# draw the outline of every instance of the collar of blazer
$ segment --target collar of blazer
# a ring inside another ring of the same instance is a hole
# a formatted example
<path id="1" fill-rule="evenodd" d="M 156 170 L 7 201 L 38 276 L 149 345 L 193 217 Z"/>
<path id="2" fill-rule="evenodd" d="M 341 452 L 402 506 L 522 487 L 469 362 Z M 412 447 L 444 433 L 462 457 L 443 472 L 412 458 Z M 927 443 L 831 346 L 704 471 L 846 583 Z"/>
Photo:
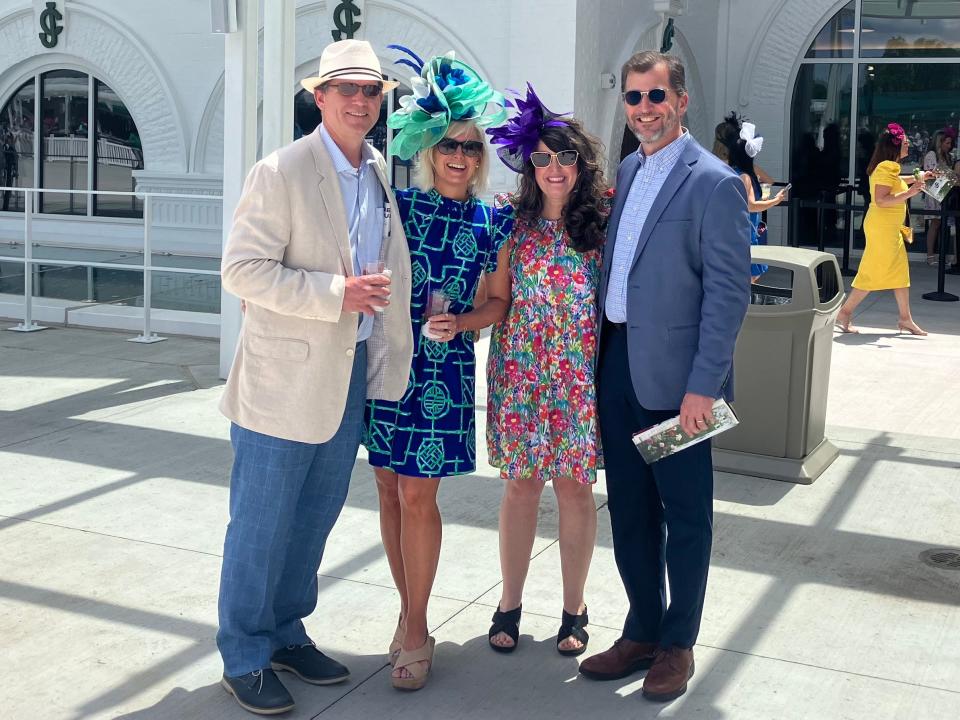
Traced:
<path id="1" fill-rule="evenodd" d="M 667 176 L 648 213 L 639 237 L 631 265 L 631 269 L 636 264 L 660 217 L 675 196 L 676 192 L 691 173 L 694 165 L 698 162 L 703 148 L 691 137 L 676 163 Z M 634 152 L 624 160 L 622 176 L 618 178 L 618 188 L 625 188 L 622 193 L 618 192 L 610 229 L 611 237 L 615 240 L 626 199 L 639 168 L 639 160 Z M 605 274 L 609 275 L 609 271 L 613 253 L 612 243 L 608 243 L 609 252 L 605 253 Z"/>
<path id="2" fill-rule="evenodd" d="M 351 277 L 354 273 L 349 242 L 349 233 L 344 205 L 339 182 L 326 182 L 337 177 L 332 159 L 320 135 L 320 125 L 308 136 L 318 176 L 319 198 L 336 237 L 345 275 Z M 392 194 L 385 175 L 383 159 L 375 154 L 373 168 L 384 191 L 386 199 L 392 203 Z"/>

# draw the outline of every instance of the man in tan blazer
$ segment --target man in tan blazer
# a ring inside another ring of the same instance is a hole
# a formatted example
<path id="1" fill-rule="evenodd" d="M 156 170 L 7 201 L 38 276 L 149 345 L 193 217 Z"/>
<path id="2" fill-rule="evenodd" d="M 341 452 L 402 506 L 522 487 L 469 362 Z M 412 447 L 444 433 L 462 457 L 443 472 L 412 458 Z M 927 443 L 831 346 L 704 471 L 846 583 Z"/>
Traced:
<path id="1" fill-rule="evenodd" d="M 410 315 L 410 260 L 396 205 L 388 184 L 384 158 L 363 139 L 379 118 L 383 91 L 393 90 L 397 83 L 384 80 L 377 57 L 368 42 L 347 40 L 331 44 L 323 51 L 318 76 L 301 81 L 313 93 L 324 120 L 317 130 L 259 161 L 248 176 L 223 255 L 222 280 L 225 289 L 246 301 L 245 322 L 220 408 L 231 421 L 231 439 L 235 455 L 230 492 L 230 520 L 226 534 L 220 589 L 218 645 L 224 662 L 223 685 L 247 711 L 273 715 L 293 708 L 293 699 L 274 672 L 288 671 L 310 684 L 330 684 L 348 679 L 348 669 L 315 648 L 301 622 L 317 606 L 317 574 L 325 541 L 343 506 L 360 439 L 366 398 L 398 400 L 406 390 L 412 353 Z"/>

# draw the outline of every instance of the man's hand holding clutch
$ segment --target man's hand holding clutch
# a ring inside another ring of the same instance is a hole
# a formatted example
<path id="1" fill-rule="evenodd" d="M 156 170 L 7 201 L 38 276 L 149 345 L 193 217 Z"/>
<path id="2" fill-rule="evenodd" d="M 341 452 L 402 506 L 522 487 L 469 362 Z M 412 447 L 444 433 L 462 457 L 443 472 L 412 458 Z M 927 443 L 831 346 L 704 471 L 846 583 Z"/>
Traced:
<path id="1" fill-rule="evenodd" d="M 680 409 L 679 418 L 681 429 L 690 436 L 694 435 L 710 424 L 713 420 L 712 409 L 716 399 L 689 392 L 684 395 Z"/>

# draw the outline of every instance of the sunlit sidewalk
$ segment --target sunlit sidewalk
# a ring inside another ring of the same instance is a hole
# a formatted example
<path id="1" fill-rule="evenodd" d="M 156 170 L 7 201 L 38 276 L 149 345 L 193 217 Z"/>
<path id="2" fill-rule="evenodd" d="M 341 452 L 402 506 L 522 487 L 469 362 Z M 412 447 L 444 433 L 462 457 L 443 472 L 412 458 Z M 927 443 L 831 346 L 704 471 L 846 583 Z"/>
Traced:
<path id="1" fill-rule="evenodd" d="M 862 334 L 835 337 L 827 434 L 841 450 L 839 460 L 811 487 L 718 474 L 713 562 L 694 679 L 687 695 L 668 705 L 652 705 L 640 696 L 641 675 L 608 684 L 579 679 L 575 660 L 560 657 L 553 648 L 561 610 L 556 504 L 547 492 L 526 593 L 519 651 L 506 657 L 489 652 L 485 635 L 500 592 L 496 521 L 502 483 L 484 461 L 476 474 L 443 482 L 444 548 L 429 617 L 437 640 L 434 675 L 420 693 L 399 694 L 390 687 L 385 655 L 399 606 L 380 544 L 373 476 L 361 450 L 346 507 L 331 537 L 321 570 L 320 601 L 307 627 L 320 646 L 352 668 L 349 684 L 317 688 L 288 679 L 299 707 L 289 718 L 619 718 L 953 720 L 960 716 L 960 560 L 952 568 L 924 562 L 934 549 L 960 549 L 960 303 L 931 303 L 918 297 L 936 286 L 932 269 L 914 265 L 914 315 L 930 337 L 897 336 L 892 294 L 871 295 L 855 318 Z M 179 337 L 148 347 L 125 342 L 127 334 L 55 328 L 31 335 L 0 331 L 0 520 L 0 660 L 10 676 L 0 692 L 0 717 L 12 720 L 100 718 L 250 718 L 218 685 L 221 668 L 214 642 L 217 590 L 231 456 L 225 420 L 217 413 L 216 343 Z M 604 649 L 618 636 L 626 604 L 613 558 L 604 484 L 597 484 L 600 531 L 588 588 L 592 653 Z M 483 448 L 485 389 L 478 388 L 478 445 Z M 960 294 L 960 278 L 948 277 L 947 290 Z"/>

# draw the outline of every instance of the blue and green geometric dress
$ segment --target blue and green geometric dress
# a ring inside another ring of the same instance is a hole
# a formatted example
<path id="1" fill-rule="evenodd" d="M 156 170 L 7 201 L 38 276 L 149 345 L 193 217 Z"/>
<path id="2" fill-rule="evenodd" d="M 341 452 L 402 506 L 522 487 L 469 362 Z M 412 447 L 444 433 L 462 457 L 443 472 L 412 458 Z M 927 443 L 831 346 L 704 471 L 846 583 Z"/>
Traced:
<path id="1" fill-rule="evenodd" d="M 443 197 L 434 189 L 427 192 L 413 188 L 395 192 L 411 256 L 412 284 L 411 311 L 414 345 L 410 382 L 403 398 L 397 402 L 376 400 L 367 403 L 363 444 L 368 448 L 370 464 L 413 477 L 443 477 L 474 472 L 476 451 L 475 410 L 475 352 L 472 338 L 461 332 L 450 342 L 434 342 L 421 334 L 424 312 L 431 292 L 440 288 L 451 301 L 449 312 L 459 314 L 470 312 L 481 274 L 496 271 L 498 252 L 512 230 L 512 209 L 495 209 L 473 198 L 461 202 Z"/>

